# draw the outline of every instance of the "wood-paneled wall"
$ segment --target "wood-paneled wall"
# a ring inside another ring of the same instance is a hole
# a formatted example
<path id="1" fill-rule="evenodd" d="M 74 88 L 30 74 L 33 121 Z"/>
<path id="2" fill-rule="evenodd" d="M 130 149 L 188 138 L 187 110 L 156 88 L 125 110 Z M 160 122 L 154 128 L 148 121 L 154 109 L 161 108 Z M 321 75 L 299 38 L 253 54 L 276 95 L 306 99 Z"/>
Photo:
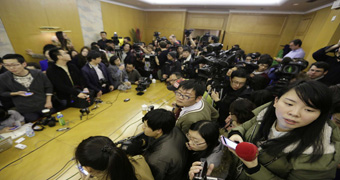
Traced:
<path id="1" fill-rule="evenodd" d="M 108 38 L 111 38 L 116 31 L 119 37 L 124 37 L 129 36 L 132 40 L 130 32 L 132 28 L 134 29 L 138 28 L 140 29 L 142 41 L 146 40 L 145 39 L 145 22 L 146 20 L 144 11 L 130 8 L 104 2 L 101 2 L 102 15 L 103 21 L 104 29 L 108 34 Z"/>
<path id="2" fill-rule="evenodd" d="M 9 38 L 16 53 L 23 54 L 27 61 L 38 61 L 25 54 L 25 49 L 29 48 L 30 49 L 37 53 L 42 53 L 43 46 L 48 43 L 51 43 L 51 37 L 55 35 L 55 33 L 42 33 L 39 27 L 44 26 L 57 26 L 63 28 L 60 30 L 70 30 L 73 32 L 66 33 L 71 40 L 76 49 L 80 49 L 84 45 L 77 7 L 76 0 L 57 0 L 59 1 L 51 0 L 1 0 L 0 5 L 0 16 L 4 25 Z"/>
<path id="3" fill-rule="evenodd" d="M 148 43 L 152 42 L 154 32 L 161 32 L 160 38 L 164 36 L 168 38 L 171 34 L 175 35 L 177 39 L 182 41 L 184 33 L 185 22 L 186 18 L 186 12 L 162 12 L 153 11 L 149 12 L 145 12 L 146 14 L 145 21 L 146 19 L 145 28 L 145 42 Z"/>

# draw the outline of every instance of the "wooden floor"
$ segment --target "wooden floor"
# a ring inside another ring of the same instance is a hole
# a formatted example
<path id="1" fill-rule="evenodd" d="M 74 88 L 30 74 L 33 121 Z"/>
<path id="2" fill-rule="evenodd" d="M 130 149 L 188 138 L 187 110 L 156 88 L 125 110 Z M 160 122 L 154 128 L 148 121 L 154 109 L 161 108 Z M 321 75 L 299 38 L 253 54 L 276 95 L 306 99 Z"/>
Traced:
<path id="1" fill-rule="evenodd" d="M 120 92 L 116 90 L 107 94 L 102 97 L 103 103 L 96 109 L 91 111 L 87 119 L 85 116 L 81 121 L 79 109 L 74 108 L 70 108 L 62 112 L 67 123 L 65 126 L 71 130 L 58 132 L 56 130 L 62 127 L 58 124 L 53 128 L 46 126 L 45 130 L 36 133 L 35 137 L 24 137 L 27 139 L 21 143 L 27 145 L 27 149 L 20 150 L 13 147 L 1 153 L 0 154 L 0 180 L 42 180 L 47 179 L 55 174 L 65 166 L 65 168 L 51 179 L 79 179 L 80 175 L 75 165 L 75 161 L 70 161 L 74 155 L 75 148 L 82 140 L 92 136 L 100 135 L 108 137 L 115 141 L 131 136 L 141 131 L 141 127 L 143 114 L 141 107 L 142 104 L 153 105 L 157 108 L 171 109 L 171 103 L 175 100 L 174 93 L 167 90 L 165 84 L 158 81 L 154 84 L 151 84 L 143 96 L 136 95 L 135 85 L 128 92 Z M 130 102 L 124 102 L 125 98 L 130 98 Z"/>

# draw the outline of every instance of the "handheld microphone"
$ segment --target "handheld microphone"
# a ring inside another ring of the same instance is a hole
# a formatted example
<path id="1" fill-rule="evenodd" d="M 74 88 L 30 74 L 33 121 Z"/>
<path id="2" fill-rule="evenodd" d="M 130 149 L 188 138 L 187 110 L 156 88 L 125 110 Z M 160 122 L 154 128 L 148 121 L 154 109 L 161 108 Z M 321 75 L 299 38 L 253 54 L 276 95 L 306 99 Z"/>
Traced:
<path id="1" fill-rule="evenodd" d="M 255 160 L 258 154 L 258 149 L 254 144 L 246 142 L 240 142 L 236 147 L 235 151 L 238 156 L 246 161 L 251 161 Z"/>

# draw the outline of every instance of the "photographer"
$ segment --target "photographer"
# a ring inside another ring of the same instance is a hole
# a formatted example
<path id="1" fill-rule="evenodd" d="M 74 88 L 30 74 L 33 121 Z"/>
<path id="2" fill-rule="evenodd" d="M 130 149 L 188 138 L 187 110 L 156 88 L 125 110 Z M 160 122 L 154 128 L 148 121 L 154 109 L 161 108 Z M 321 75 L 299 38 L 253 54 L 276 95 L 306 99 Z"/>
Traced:
<path id="1" fill-rule="evenodd" d="M 228 117 L 229 113 L 229 107 L 231 103 L 235 100 L 240 97 L 246 98 L 250 96 L 252 89 L 250 89 L 247 85 L 248 74 L 243 69 L 239 68 L 238 70 L 232 72 L 230 78 L 229 83 L 224 86 L 226 87 L 223 87 L 223 92 L 221 96 L 219 92 L 213 91 L 211 92 L 211 96 L 214 101 L 215 101 L 216 105 L 216 107 L 219 111 L 220 116 L 219 117 L 218 121 L 221 127 L 225 127 L 225 119 Z"/>
<path id="2" fill-rule="evenodd" d="M 183 48 L 182 59 L 180 60 L 182 63 L 182 71 L 185 78 L 195 78 L 197 77 L 197 73 L 198 65 L 193 66 L 195 65 L 191 64 L 194 63 L 194 59 L 191 54 L 191 49 L 187 47 L 185 48 Z"/>
<path id="3" fill-rule="evenodd" d="M 340 82 L 340 39 L 339 42 L 336 44 L 331 46 L 327 46 L 323 48 L 322 48 L 317 51 L 313 53 L 313 58 L 317 61 L 321 61 L 325 62 L 329 64 L 329 69 L 327 74 L 323 78 L 325 83 L 329 85 L 332 85 L 339 84 Z M 334 56 L 330 56 L 326 54 L 329 52 L 333 52 L 334 54 Z"/>
<path id="4" fill-rule="evenodd" d="M 110 75 L 106 66 L 102 63 L 101 62 L 101 56 L 99 52 L 94 51 L 90 51 L 88 55 L 88 58 L 89 62 L 82 68 L 82 72 L 85 79 L 87 85 L 90 90 L 94 90 L 97 98 L 100 98 L 103 94 L 114 90 L 113 81 L 111 77 L 110 79 Z"/>
<path id="5" fill-rule="evenodd" d="M 181 64 L 178 60 L 177 62 L 176 55 L 177 53 L 174 51 L 170 51 L 167 56 L 168 60 L 166 61 L 164 67 L 163 65 L 162 74 L 162 78 L 165 79 L 169 78 L 170 75 L 175 72 L 181 72 Z"/>
<path id="6" fill-rule="evenodd" d="M 196 46 L 196 44 L 193 40 L 191 33 L 193 31 L 189 31 L 187 34 L 185 30 L 185 39 L 184 44 L 191 47 L 193 50 Z"/>
<path id="7" fill-rule="evenodd" d="M 175 126 L 176 120 L 173 113 L 164 109 L 156 109 L 149 112 L 143 117 L 143 130 L 145 135 L 149 137 L 148 141 L 148 145 L 144 153 L 144 157 L 149 165 L 153 175 L 156 180 L 176 180 L 180 179 L 185 172 L 184 171 L 186 163 L 187 155 L 187 150 L 185 146 L 186 139 L 184 134 Z"/>
<path id="8" fill-rule="evenodd" d="M 159 44 L 160 48 L 161 48 L 161 52 L 159 53 L 158 54 L 155 58 L 156 62 L 158 66 L 158 70 L 159 69 L 157 73 L 158 74 L 158 78 L 161 79 L 162 79 L 162 74 L 161 70 L 163 67 L 165 63 L 168 59 L 167 60 L 167 55 L 169 52 L 170 51 L 166 48 L 167 44 L 165 41 L 161 41 Z"/>

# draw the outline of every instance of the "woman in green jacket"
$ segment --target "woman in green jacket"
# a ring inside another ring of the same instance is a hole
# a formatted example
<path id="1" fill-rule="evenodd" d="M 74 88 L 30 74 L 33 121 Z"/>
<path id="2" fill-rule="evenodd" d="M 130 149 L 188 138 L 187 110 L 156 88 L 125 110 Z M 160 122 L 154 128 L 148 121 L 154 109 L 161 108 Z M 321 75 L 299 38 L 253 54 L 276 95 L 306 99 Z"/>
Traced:
<path id="1" fill-rule="evenodd" d="M 252 161 L 246 161 L 240 158 L 235 153 L 235 159 L 229 173 L 232 174 L 229 179 L 253 179 L 257 180 L 276 179 L 287 179 L 291 180 L 296 179 L 332 179 L 335 177 L 336 167 L 340 160 L 340 131 L 328 118 L 332 103 L 332 97 L 328 88 L 324 85 L 316 81 L 300 81 L 295 83 L 272 102 L 264 105 L 254 110 L 256 116 L 249 121 L 231 130 L 228 135 L 231 140 L 237 142 L 250 142 L 254 144 L 260 149 L 257 158 Z M 189 173 L 190 177 L 201 168 L 194 163 Z"/>

